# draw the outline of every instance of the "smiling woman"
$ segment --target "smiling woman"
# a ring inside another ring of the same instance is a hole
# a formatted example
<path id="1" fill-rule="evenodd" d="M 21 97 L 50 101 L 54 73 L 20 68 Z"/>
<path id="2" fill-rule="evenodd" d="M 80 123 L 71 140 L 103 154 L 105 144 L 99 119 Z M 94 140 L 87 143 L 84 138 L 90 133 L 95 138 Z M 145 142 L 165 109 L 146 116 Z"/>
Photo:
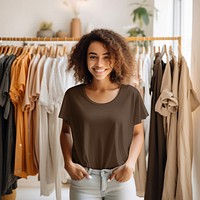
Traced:
<path id="1" fill-rule="evenodd" d="M 99 199 L 105 199 L 108 195 L 110 200 L 131 200 L 135 195 L 133 174 L 135 169 L 135 165 L 141 150 L 144 140 L 143 126 L 141 120 L 146 118 L 148 114 L 144 105 L 141 97 L 137 89 L 123 83 L 128 81 L 130 77 L 130 71 L 133 65 L 133 61 L 131 53 L 126 42 L 122 36 L 110 30 L 102 29 L 97 29 L 83 36 L 75 46 L 70 56 L 69 63 L 69 69 L 74 69 L 76 80 L 83 83 L 73 87 L 66 91 L 63 101 L 59 116 L 63 119 L 63 123 L 60 140 L 65 163 L 65 168 L 71 177 L 70 194 L 70 200 L 76 200 Z M 71 139 L 72 133 L 73 142 Z"/>
<path id="2" fill-rule="evenodd" d="M 97 41 L 98 42 L 92 42 L 89 47 L 88 50 L 87 59 L 88 69 L 92 75 L 94 79 L 99 80 L 101 80 L 107 77 L 109 78 L 108 74 L 109 75 L 113 69 L 114 60 L 111 57 L 110 59 L 110 55 L 105 47 L 102 43 Z"/>

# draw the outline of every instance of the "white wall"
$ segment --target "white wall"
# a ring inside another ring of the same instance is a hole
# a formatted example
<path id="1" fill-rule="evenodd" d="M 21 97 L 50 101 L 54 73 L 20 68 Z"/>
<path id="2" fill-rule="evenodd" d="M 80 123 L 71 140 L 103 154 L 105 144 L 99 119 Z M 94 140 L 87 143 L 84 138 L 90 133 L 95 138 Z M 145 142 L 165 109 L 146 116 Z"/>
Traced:
<path id="1" fill-rule="evenodd" d="M 173 0 L 161 0 L 163 1 L 158 0 L 154 0 L 154 6 L 158 9 L 157 14 L 156 16 L 156 13 L 153 22 L 153 36 L 156 37 L 173 37 Z M 154 41 L 153 44 L 156 47 L 163 47 L 163 43 L 164 44 L 168 45 L 166 46 L 173 45 L 175 46 L 173 47 L 177 47 L 178 42 L 176 40 L 175 42 L 168 40 L 170 41 Z M 175 52 L 177 48 L 173 48 Z M 178 36 L 177 34 L 176 36 Z M 176 52 L 175 54 L 177 54 Z"/>
<path id="2" fill-rule="evenodd" d="M 188 65 L 190 69 L 191 57 L 191 46 L 192 24 L 192 1 L 190 0 L 165 0 L 159 1 L 161 0 L 155 0 L 154 2 L 154 6 L 158 9 L 157 18 L 158 19 L 154 18 L 153 25 L 153 36 L 158 37 L 160 36 L 163 37 L 181 36 L 182 40 L 181 49 L 182 49 L 182 53 L 184 56 L 188 64 Z M 171 41 L 167 41 L 164 43 L 174 45 L 174 50 L 177 56 L 177 48 L 178 42 L 176 42 L 172 43 Z M 163 44 L 163 41 L 159 42 L 159 41 L 153 43 L 158 46 Z M 173 13 L 173 9 L 177 9 L 174 14 Z M 178 7 L 180 6 L 181 5 L 180 11 Z M 181 16 L 181 21 L 180 19 Z"/>
<path id="3" fill-rule="evenodd" d="M 156 37 L 169 37 L 173 36 L 173 0 L 156 0 L 154 1 L 154 5 L 158 10 L 157 15 L 157 19 L 156 17 L 154 18 L 153 31 L 153 35 Z"/>
<path id="4" fill-rule="evenodd" d="M 182 0 L 182 17 L 181 15 L 182 21 L 182 28 L 181 32 L 182 40 L 182 53 L 187 61 L 189 69 L 191 68 L 191 52 L 192 34 L 192 19 L 193 15 L 192 11 L 193 1 L 189 0 Z M 186 13 L 188 14 L 185 14 Z"/>
<path id="5" fill-rule="evenodd" d="M 40 23 L 44 21 L 53 22 L 53 29 L 56 33 L 59 30 L 66 30 L 69 34 L 70 28 L 70 22 L 73 16 L 72 10 L 65 6 L 62 2 L 62 0 L 14 0 L 0 0 L 0 37 L 35 37 L 36 33 L 40 26 Z M 82 28 L 84 33 L 88 23 L 92 23 L 94 28 L 110 28 L 116 31 L 125 36 L 127 31 L 124 27 L 132 24 L 132 18 L 130 15 L 134 6 L 129 5 L 135 1 L 133 0 L 87 0 L 81 8 L 80 16 L 82 23 L 83 27 Z M 152 32 L 150 27 L 149 31 Z M 148 0 L 151 2 L 153 0 Z"/>

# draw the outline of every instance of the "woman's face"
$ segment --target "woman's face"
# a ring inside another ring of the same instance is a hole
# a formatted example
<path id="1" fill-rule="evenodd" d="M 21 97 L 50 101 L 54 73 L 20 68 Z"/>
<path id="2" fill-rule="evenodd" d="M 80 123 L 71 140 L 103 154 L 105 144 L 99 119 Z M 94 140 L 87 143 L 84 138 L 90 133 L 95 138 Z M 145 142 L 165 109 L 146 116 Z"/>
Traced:
<path id="1" fill-rule="evenodd" d="M 113 68 L 114 61 L 110 54 L 103 44 L 103 43 L 96 41 L 94 41 L 89 45 L 87 55 L 87 63 L 88 69 L 93 76 L 94 79 L 99 80 L 103 80 L 110 77 L 110 74 Z"/>

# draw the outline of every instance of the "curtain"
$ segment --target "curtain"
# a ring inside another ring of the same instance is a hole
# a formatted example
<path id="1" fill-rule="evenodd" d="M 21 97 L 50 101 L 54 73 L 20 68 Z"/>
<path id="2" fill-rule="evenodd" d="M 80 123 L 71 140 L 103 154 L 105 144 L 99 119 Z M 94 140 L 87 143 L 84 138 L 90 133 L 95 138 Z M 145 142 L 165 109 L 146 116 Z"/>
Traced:
<path id="1" fill-rule="evenodd" d="M 199 9 L 200 7 L 200 1 L 198 0 L 193 0 L 193 20 L 192 39 L 192 43 L 191 64 L 191 77 L 193 84 L 193 86 L 199 98 L 200 96 L 200 86 L 199 82 L 200 66 L 200 58 L 199 54 L 200 48 L 200 37 L 199 39 L 200 31 L 199 21 L 200 15 Z M 199 108 L 193 113 L 194 131 L 194 148 L 193 169 L 193 177 L 192 181 L 193 185 L 193 200 L 199 200 L 200 194 L 200 189 L 199 191 L 200 185 L 200 155 L 199 157 L 200 151 L 200 125 L 199 121 L 200 117 L 200 108 Z"/>

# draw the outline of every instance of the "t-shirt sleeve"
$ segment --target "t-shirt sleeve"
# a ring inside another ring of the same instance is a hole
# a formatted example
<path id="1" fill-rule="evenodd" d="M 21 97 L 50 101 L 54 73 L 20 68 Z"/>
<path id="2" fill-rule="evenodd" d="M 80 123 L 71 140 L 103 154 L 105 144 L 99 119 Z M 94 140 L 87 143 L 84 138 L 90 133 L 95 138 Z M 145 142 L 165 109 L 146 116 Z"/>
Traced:
<path id="1" fill-rule="evenodd" d="M 69 122 L 70 120 L 70 98 L 69 91 L 66 91 L 64 96 L 60 111 L 59 116 L 60 119 L 61 117 L 64 121 Z"/>
<path id="2" fill-rule="evenodd" d="M 134 108 L 133 121 L 134 125 L 141 123 L 141 120 L 145 119 L 149 114 L 148 113 L 145 106 L 141 96 L 139 92 L 138 93 L 137 89 L 134 95 L 135 96 L 134 101 L 134 106 L 133 110 Z"/>

